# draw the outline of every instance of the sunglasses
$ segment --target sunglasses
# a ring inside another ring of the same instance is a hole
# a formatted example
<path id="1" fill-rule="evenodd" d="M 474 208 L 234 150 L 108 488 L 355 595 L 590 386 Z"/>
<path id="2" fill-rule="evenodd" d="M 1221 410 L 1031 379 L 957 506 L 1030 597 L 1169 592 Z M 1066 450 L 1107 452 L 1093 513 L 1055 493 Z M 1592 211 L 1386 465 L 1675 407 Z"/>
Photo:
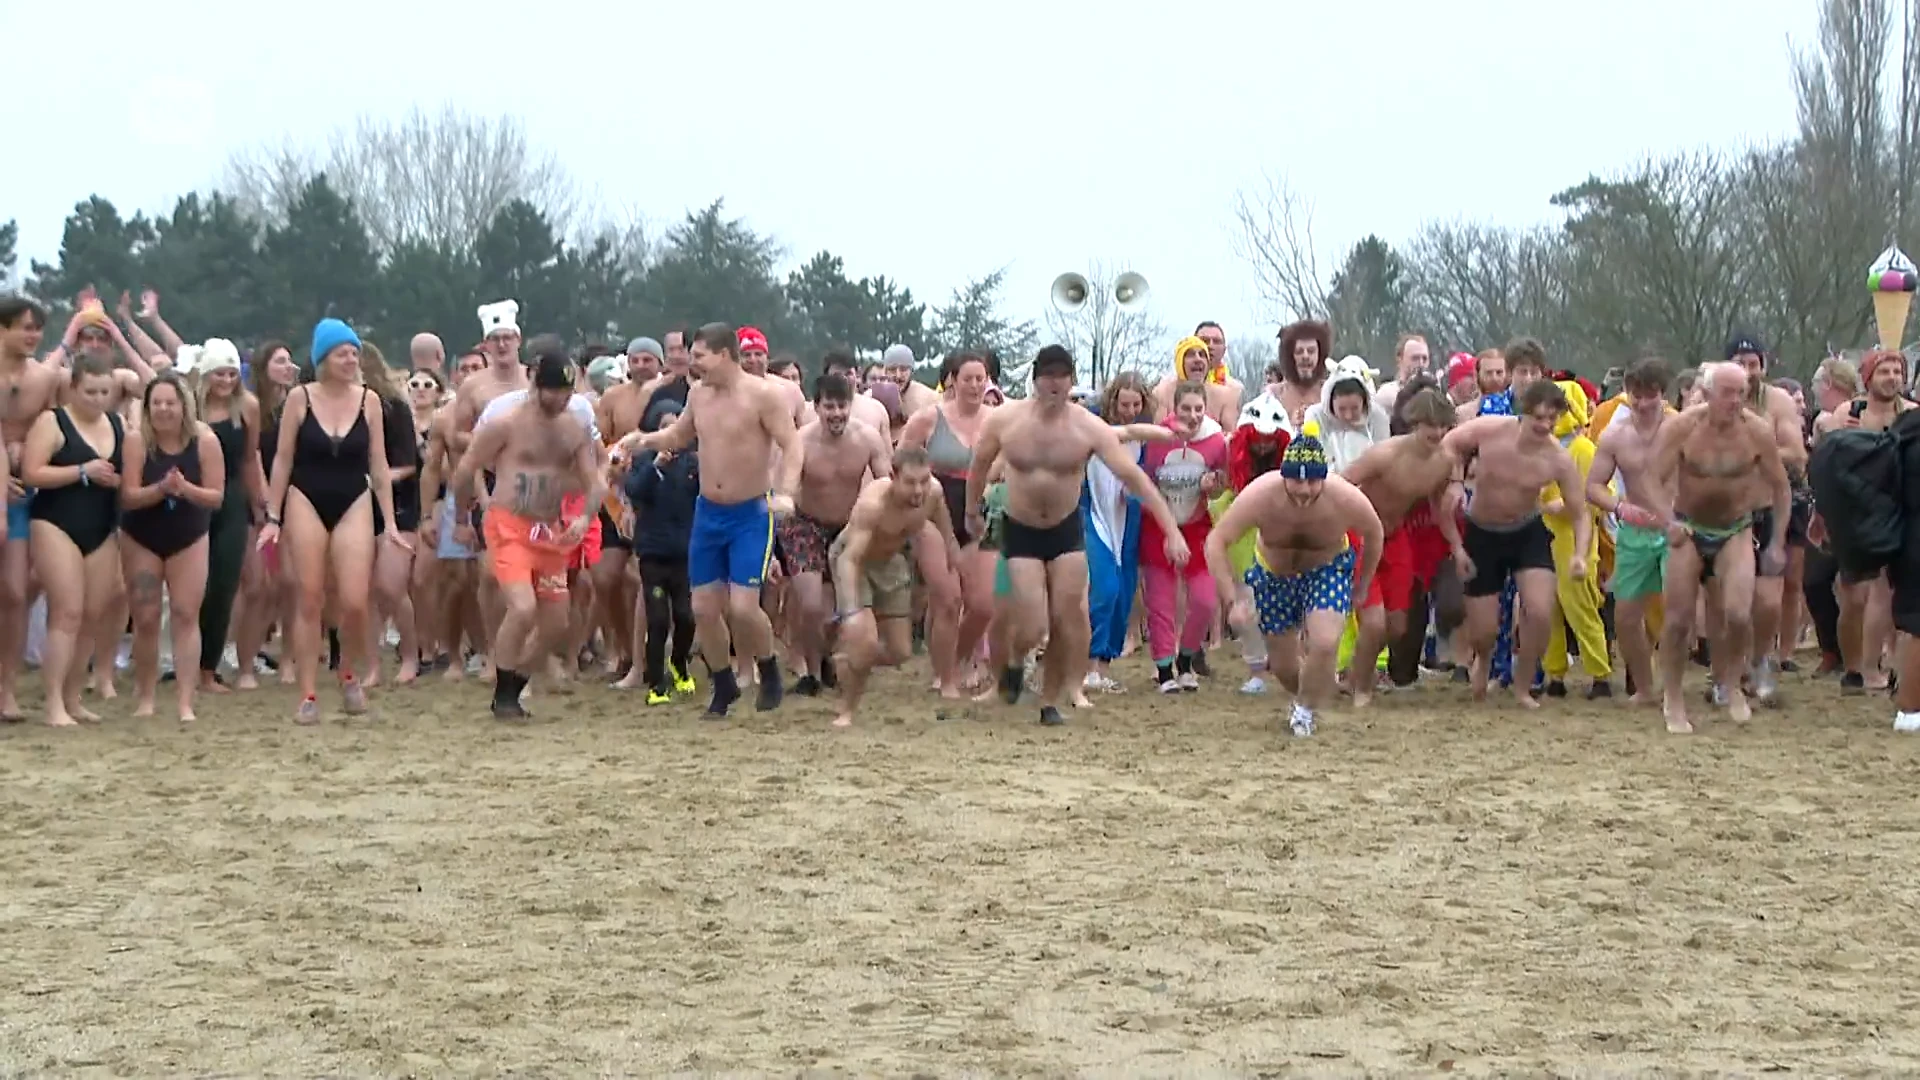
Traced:
<path id="1" fill-rule="evenodd" d="M 438 390 L 438 384 L 434 381 L 430 379 L 415 379 L 409 381 L 407 384 L 408 389 L 413 391 Z"/>

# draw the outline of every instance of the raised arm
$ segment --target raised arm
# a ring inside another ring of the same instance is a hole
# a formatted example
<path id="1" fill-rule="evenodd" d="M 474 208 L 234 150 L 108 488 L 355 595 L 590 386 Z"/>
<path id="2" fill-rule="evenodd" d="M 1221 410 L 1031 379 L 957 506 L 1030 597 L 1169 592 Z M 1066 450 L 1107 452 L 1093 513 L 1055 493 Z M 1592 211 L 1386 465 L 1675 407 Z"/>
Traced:
<path id="1" fill-rule="evenodd" d="M 694 416 L 695 412 L 694 397 L 690 394 L 685 406 L 672 423 L 652 433 L 641 435 L 633 439 L 632 447 L 661 452 L 679 452 L 694 442 L 695 435 Z"/>
<path id="2" fill-rule="evenodd" d="M 1106 424 L 1088 414 L 1084 414 L 1075 421 L 1085 423 L 1093 430 L 1094 453 L 1123 484 L 1137 496 L 1162 529 L 1165 536 L 1169 561 L 1176 566 L 1184 566 L 1188 553 L 1181 529 L 1162 493 Z"/>

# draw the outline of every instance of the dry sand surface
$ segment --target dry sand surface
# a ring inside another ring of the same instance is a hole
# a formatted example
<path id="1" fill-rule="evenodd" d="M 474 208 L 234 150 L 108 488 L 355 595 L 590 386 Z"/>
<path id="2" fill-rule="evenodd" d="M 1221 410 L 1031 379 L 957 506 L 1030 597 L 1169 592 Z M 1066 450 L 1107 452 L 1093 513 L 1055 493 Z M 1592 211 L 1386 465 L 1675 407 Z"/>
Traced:
<path id="1" fill-rule="evenodd" d="M 512 728 L 487 719 L 480 687 L 377 690 L 375 719 L 294 728 L 286 690 L 204 702 L 199 725 L 127 720 L 123 698 L 100 727 L 57 733 L 32 724 L 0 730 L 0 1072 L 281 1075 L 654 1074 L 670 1070 L 1164 1074 L 1541 1073 L 1640 1068 L 1890 1074 L 1919 1066 L 1913 774 L 1920 743 L 1891 734 L 1886 699 L 1841 699 L 1834 684 L 1789 680 L 1790 707 L 1685 739 L 1666 736 L 1656 713 L 1568 704 L 1535 714 L 1474 707 L 1452 686 L 1392 694 L 1366 716 L 1331 714 L 1307 742 L 1281 734 L 1280 699 L 1243 699 L 1225 671 L 1200 695 L 1107 697 L 1064 730 L 1037 728 L 1031 708 L 976 707 L 940 721 L 918 675 L 884 678 L 863 727 L 835 733 L 820 701 L 718 724 L 599 688 L 535 699 L 538 721 Z"/>

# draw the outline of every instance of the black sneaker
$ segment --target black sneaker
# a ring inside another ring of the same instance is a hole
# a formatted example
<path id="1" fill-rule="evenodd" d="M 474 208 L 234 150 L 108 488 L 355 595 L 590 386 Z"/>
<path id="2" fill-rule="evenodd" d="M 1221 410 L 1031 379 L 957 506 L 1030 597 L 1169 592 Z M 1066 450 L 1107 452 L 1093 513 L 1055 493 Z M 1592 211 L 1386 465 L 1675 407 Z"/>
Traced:
<path id="1" fill-rule="evenodd" d="M 1066 718 L 1056 706 L 1045 706 L 1040 710 L 1039 723 L 1045 726 L 1059 726 L 1067 724 Z"/>
<path id="2" fill-rule="evenodd" d="M 809 673 L 797 679 L 791 689 L 793 693 L 810 697 L 819 696 L 822 690 L 822 681 Z"/>
<path id="3" fill-rule="evenodd" d="M 1853 671 L 1845 671 L 1840 680 L 1840 689 L 1843 694 L 1860 694 L 1865 692 L 1864 679 L 1861 673 Z"/>
<path id="4" fill-rule="evenodd" d="M 1547 682 L 1544 688 L 1545 696 L 1552 698 L 1564 698 L 1568 696 L 1568 689 L 1564 681 L 1556 679 Z"/>
<path id="5" fill-rule="evenodd" d="M 838 683 L 837 674 L 834 663 L 831 657 L 823 657 L 820 663 L 820 671 L 818 681 L 821 687 L 831 690 L 838 689 Z"/>
<path id="6" fill-rule="evenodd" d="M 1599 680 L 1592 683 L 1585 694 L 1587 700 L 1611 699 L 1613 695 L 1610 681 L 1604 680 Z"/>
<path id="7" fill-rule="evenodd" d="M 1194 675 L 1201 678 L 1210 678 L 1212 674 L 1207 660 L 1205 650 L 1194 652 L 1191 658 L 1191 670 Z"/>

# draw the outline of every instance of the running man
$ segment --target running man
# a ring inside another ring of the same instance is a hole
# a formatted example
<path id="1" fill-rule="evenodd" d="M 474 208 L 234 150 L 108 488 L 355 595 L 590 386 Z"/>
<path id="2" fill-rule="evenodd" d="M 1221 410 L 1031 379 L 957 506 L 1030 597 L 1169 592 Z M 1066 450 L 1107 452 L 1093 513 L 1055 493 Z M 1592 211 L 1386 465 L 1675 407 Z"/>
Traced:
<path id="1" fill-rule="evenodd" d="M 1662 651 L 1664 710 L 1668 730 L 1684 734 L 1694 730 L 1686 716 L 1682 681 L 1692 635 L 1698 588 L 1709 581 L 1717 592 L 1722 618 L 1722 634 L 1712 645 L 1716 704 L 1723 700 L 1736 723 L 1750 720 L 1751 712 L 1740 683 L 1751 648 L 1756 561 L 1777 577 L 1786 560 L 1786 534 L 1793 495 L 1769 418 L 1746 408 L 1749 375 L 1737 362 L 1704 365 L 1700 381 L 1708 399 L 1664 423 L 1655 452 L 1653 475 L 1673 486 L 1675 511 L 1664 585 Z M 1771 487 L 1773 495 L 1770 528 L 1765 539 L 1754 536 L 1753 492 L 1760 483 Z"/>
<path id="2" fill-rule="evenodd" d="M 1336 684 L 1338 648 L 1355 595 L 1366 596 L 1382 556 L 1382 521 L 1364 492 L 1345 478 L 1332 474 L 1315 425 L 1309 424 L 1300 436 L 1290 441 L 1277 470 L 1252 481 L 1240 492 L 1207 538 L 1205 558 L 1222 602 L 1231 606 L 1229 625 L 1247 626 L 1256 612 L 1268 646 L 1268 668 L 1294 697 L 1288 724 L 1294 737 L 1309 737 Z M 1232 575 L 1228 549 L 1250 530 L 1256 532 L 1255 561 L 1243 579 L 1253 592 L 1250 605 Z M 1347 536 L 1351 531 L 1361 537 L 1359 558 Z"/>
<path id="3" fill-rule="evenodd" d="M 1664 360 L 1649 357 L 1631 364 L 1624 375 L 1625 419 L 1612 422 L 1598 441 L 1586 489 L 1589 502 L 1618 518 L 1611 590 L 1616 604 L 1614 622 L 1630 686 L 1629 705 L 1649 705 L 1660 700 L 1659 681 L 1653 670 L 1649 620 L 1654 601 L 1663 595 L 1668 557 L 1668 534 L 1673 522 L 1671 491 L 1652 468 L 1654 449 L 1671 410 L 1665 399 L 1672 373 Z M 1618 496 L 1608 484 L 1617 479 Z"/>
<path id="4" fill-rule="evenodd" d="M 460 505 L 479 507 L 473 492 L 476 471 L 491 471 L 498 479 L 483 521 L 495 576 L 506 610 L 495 636 L 496 681 L 492 712 L 497 719 L 520 719 L 527 715 L 520 703 L 531 665 L 540 661 L 567 632 L 571 607 L 568 580 L 568 558 L 585 538 L 605 489 L 596 439 L 567 409 L 573 394 L 573 366 L 562 350 L 541 354 L 533 377 L 534 394 L 478 429 L 453 478 L 452 490 Z M 585 491 L 584 511 L 563 517 L 563 504 Z"/>
<path id="5" fill-rule="evenodd" d="M 952 557 L 959 551 L 939 482 L 933 477 L 925 449 L 906 446 L 893 453 L 889 476 L 876 479 L 859 494 L 847 521 L 830 548 L 836 604 L 833 622 L 838 628 L 837 653 L 842 671 L 840 710 L 833 726 L 849 728 L 873 667 L 897 665 L 911 655 L 913 565 L 908 545 L 916 541 L 942 543 Z"/>
<path id="6" fill-rule="evenodd" d="M 714 686 L 708 716 L 724 717 L 741 694 L 729 654 L 737 647 L 741 655 L 753 657 L 759 670 L 756 710 L 769 711 L 781 705 L 784 688 L 769 621 L 759 602 L 773 548 L 773 515 L 790 512 L 804 466 L 804 451 L 782 380 L 759 378 L 742 369 L 739 339 L 731 325 L 710 322 L 696 333 L 691 352 L 692 370 L 700 382 L 689 390 L 685 409 L 671 425 L 658 432 L 628 437 L 623 446 L 675 452 L 699 441 L 701 497 L 696 505 L 688 568 L 700 649 Z M 778 478 L 772 477 L 774 451 L 780 454 Z"/>

